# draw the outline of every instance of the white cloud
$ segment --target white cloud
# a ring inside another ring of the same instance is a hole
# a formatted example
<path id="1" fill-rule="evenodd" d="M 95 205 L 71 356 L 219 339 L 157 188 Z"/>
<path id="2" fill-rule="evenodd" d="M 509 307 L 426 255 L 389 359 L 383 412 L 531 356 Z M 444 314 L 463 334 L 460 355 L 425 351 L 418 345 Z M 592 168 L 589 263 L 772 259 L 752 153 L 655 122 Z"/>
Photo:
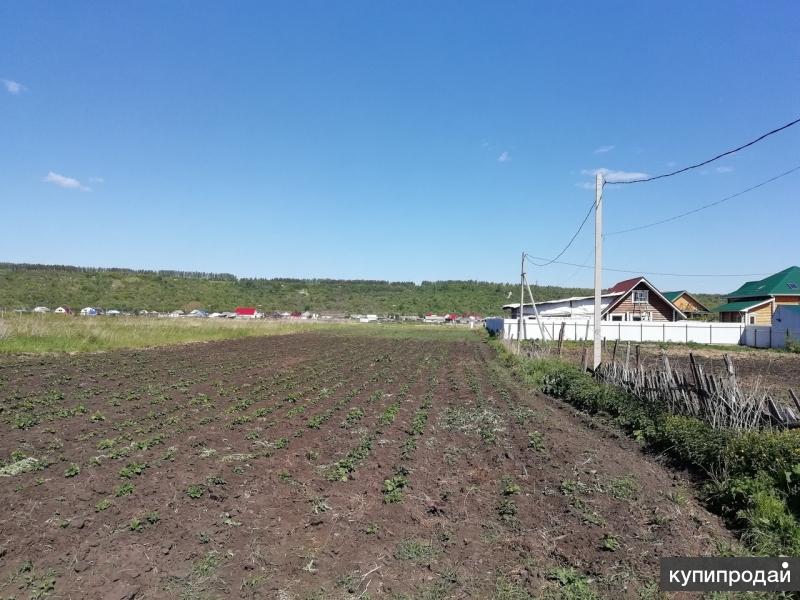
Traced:
<path id="1" fill-rule="evenodd" d="M 504 151 L 498 156 L 497 161 L 502 163 L 511 161 L 511 157 L 508 151 Z"/>
<path id="2" fill-rule="evenodd" d="M 650 176 L 646 173 L 638 172 L 630 172 L 617 170 L 613 170 L 605 168 L 598 168 L 600 169 L 587 170 L 585 169 L 580 172 L 584 175 L 589 175 L 594 176 L 600 172 L 604 177 L 604 180 L 608 182 L 622 182 L 648 178 Z"/>
<path id="3" fill-rule="evenodd" d="M 729 166 L 720 166 L 714 170 L 718 173 L 729 173 L 734 171 L 734 168 Z"/>
<path id="4" fill-rule="evenodd" d="M 100 177 L 91 177 L 87 180 L 91 183 L 104 183 L 104 178 Z"/>
<path id="5" fill-rule="evenodd" d="M 600 154 L 609 152 L 615 149 L 615 145 L 606 145 L 598 148 L 594 151 L 594 154 Z"/>
<path id="6" fill-rule="evenodd" d="M 1 81 L 8 92 L 14 95 L 18 95 L 22 92 L 28 90 L 25 86 L 18 82 L 12 80 L 2 79 Z"/>
<path id="7" fill-rule="evenodd" d="M 44 182 L 53 184 L 66 189 L 77 189 L 83 191 L 91 191 L 91 188 L 83 185 L 76 179 L 58 174 L 51 171 L 43 179 Z"/>

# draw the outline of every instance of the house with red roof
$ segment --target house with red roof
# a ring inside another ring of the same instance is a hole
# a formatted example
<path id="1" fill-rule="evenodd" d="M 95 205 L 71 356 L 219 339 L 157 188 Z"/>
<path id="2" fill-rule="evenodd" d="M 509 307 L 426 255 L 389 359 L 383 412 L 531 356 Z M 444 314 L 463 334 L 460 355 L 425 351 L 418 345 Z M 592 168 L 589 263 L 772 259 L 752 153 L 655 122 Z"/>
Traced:
<path id="1" fill-rule="evenodd" d="M 602 319 L 608 321 L 674 321 L 686 319 L 686 315 L 643 276 L 640 276 L 619 282 L 601 294 L 601 309 Z M 526 303 L 523 308 L 523 316 L 534 316 L 537 312 L 541 318 L 592 318 L 594 314 L 594 296 L 581 296 L 549 301 L 537 302 L 535 311 L 532 304 Z M 506 304 L 503 308 L 511 312 L 511 318 L 518 318 L 520 303 Z"/>
<path id="2" fill-rule="evenodd" d="M 247 318 L 252 319 L 256 318 L 256 308 L 252 307 L 236 307 L 235 312 L 235 318 Z"/>

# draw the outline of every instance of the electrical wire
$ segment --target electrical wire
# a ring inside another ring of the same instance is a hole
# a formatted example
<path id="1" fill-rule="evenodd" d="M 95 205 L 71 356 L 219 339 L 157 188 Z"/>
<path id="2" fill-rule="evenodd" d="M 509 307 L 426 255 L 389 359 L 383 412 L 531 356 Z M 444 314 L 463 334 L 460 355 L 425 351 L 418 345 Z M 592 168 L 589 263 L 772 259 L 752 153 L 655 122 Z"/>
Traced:
<path id="1" fill-rule="evenodd" d="M 647 182 L 673 176 L 708 164 L 726 156 L 728 156 L 753 145 L 774 134 L 800 123 L 800 118 L 797 119 L 770 131 L 749 142 L 731 150 L 722 153 L 702 162 L 695 164 L 670 172 L 650 177 L 625 181 L 612 181 L 606 182 L 610 185 L 620 185 Z"/>
<path id="2" fill-rule="evenodd" d="M 607 271 L 631 274 L 667 276 L 686 277 L 742 277 L 761 276 L 768 275 L 768 273 L 749 273 L 725 274 L 677 273 L 670 273 L 634 270 L 603 267 L 602 270 Z M 552 261 L 559 264 L 581 268 L 593 269 L 593 266 L 581 265 L 574 263 L 562 261 Z M 541 257 L 532 256 L 526 254 L 527 257 L 539 260 L 546 260 Z"/>
<path id="3" fill-rule="evenodd" d="M 538 260 L 545 260 L 546 262 L 540 264 L 529 260 L 532 265 L 539 267 L 547 266 L 557 261 L 572 245 L 586 223 L 595 206 L 594 201 L 590 206 L 582 222 L 565 247 L 552 259 L 543 259 L 539 258 Z M 526 257 L 531 256 L 526 254 Z"/>
<path id="4" fill-rule="evenodd" d="M 671 222 L 696 213 L 731 200 L 791 174 L 800 170 L 800 165 L 787 171 L 755 185 L 736 193 L 721 199 L 665 219 L 634 227 L 605 233 L 604 237 L 622 234 L 640 230 Z"/>

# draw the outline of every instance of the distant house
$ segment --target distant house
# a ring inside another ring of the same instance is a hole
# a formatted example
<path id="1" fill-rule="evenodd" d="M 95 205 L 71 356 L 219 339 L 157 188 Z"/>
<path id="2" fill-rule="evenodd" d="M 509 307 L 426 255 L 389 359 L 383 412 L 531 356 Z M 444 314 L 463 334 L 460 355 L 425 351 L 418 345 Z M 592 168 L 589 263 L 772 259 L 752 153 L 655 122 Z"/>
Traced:
<path id="1" fill-rule="evenodd" d="M 49 313 L 50 311 L 51 310 L 47 307 L 42 306 L 38 306 L 33 309 L 34 314 L 35 313 Z"/>
<path id="2" fill-rule="evenodd" d="M 193 309 L 193 310 L 189 312 L 187 316 L 189 317 L 196 318 L 205 318 L 209 316 L 209 315 L 206 311 L 199 309 Z"/>
<path id="3" fill-rule="evenodd" d="M 690 318 L 696 318 L 710 313 L 710 310 L 686 290 L 679 291 L 663 292 L 664 297 Z"/>
<path id="4" fill-rule="evenodd" d="M 719 306 L 713 310 L 720 315 L 720 321 L 758 325 L 772 325 L 772 318 L 777 308 L 782 305 L 800 305 L 800 267 L 792 266 L 761 280 L 747 282 L 735 291 L 727 295 L 727 303 Z"/>
<path id="5" fill-rule="evenodd" d="M 183 310 L 178 309 L 169 313 L 169 316 L 175 318 L 183 317 L 185 314 Z"/>
<path id="6" fill-rule="evenodd" d="M 106 312 L 106 315 L 111 316 L 119 316 L 121 313 L 122 312 L 116 309 L 111 309 Z"/>
<path id="7" fill-rule="evenodd" d="M 459 317 L 458 314 L 454 313 L 449 313 L 451 314 L 446 314 L 444 317 L 445 322 L 449 323 L 453 323 L 457 321 Z"/>
<path id="8" fill-rule="evenodd" d="M 608 321 L 674 321 L 686 319 L 686 315 L 672 303 L 644 277 L 636 277 L 618 283 L 601 294 L 601 319 Z M 592 318 L 594 314 L 594 296 L 582 296 L 549 301 L 537 302 L 535 312 L 532 304 L 526 303 L 523 308 L 523 316 L 534 316 L 537 310 L 541 318 Z M 506 310 L 510 310 L 511 318 L 518 319 L 520 303 L 513 303 L 502 306 Z"/>
<path id="9" fill-rule="evenodd" d="M 236 318 L 242 319 L 252 319 L 256 318 L 256 307 L 238 307 L 234 310 Z"/>
<path id="10" fill-rule="evenodd" d="M 92 307 L 86 307 L 82 309 L 81 308 L 80 315 L 83 316 L 96 316 L 98 315 L 98 311 L 96 308 Z"/>
<path id="11" fill-rule="evenodd" d="M 445 317 L 431 313 L 427 313 L 423 319 L 423 323 L 434 324 L 440 324 L 445 322 Z"/>
<path id="12" fill-rule="evenodd" d="M 60 306 L 53 310 L 54 314 L 72 314 L 73 310 L 69 307 L 64 306 Z"/>

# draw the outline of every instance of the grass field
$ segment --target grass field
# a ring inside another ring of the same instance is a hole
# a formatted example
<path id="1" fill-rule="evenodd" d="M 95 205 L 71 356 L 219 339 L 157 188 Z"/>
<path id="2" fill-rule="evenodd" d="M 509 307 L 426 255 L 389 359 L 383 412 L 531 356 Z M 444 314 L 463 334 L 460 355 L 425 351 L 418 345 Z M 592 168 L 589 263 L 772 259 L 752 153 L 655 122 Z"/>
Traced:
<path id="1" fill-rule="evenodd" d="M 276 335 L 306 331 L 334 331 L 344 334 L 374 335 L 404 337 L 427 337 L 433 334 L 448 339 L 465 339 L 475 333 L 464 328 L 421 325 L 398 325 L 343 323 L 324 323 L 309 321 L 279 321 L 261 320 L 251 321 L 220 319 L 189 319 L 125 317 L 78 317 L 58 315 L 27 315 L 11 315 L 0 320 L 0 353 L 33 353 L 99 351 L 126 348 L 142 348 L 194 342 Z"/>

